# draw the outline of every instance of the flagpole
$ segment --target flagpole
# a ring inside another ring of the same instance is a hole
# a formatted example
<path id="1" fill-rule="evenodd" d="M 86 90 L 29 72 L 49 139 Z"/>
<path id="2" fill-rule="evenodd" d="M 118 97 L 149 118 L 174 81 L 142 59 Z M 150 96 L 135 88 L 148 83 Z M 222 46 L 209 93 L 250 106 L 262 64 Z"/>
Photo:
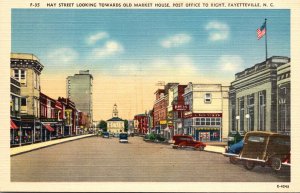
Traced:
<path id="1" fill-rule="evenodd" d="M 266 62 L 267 60 L 267 53 L 268 55 L 267 48 L 267 20 L 265 17 L 265 42 L 266 56 Z"/>

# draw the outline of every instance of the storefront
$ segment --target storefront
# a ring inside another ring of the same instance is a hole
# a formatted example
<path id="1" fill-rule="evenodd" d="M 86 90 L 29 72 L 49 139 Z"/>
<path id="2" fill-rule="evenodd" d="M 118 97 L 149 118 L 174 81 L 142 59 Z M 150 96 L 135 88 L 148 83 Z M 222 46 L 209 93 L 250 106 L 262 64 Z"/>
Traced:
<path id="1" fill-rule="evenodd" d="M 19 141 L 20 137 L 19 135 L 20 127 L 17 125 L 19 125 L 19 121 L 15 121 L 11 119 L 10 122 L 10 142 L 11 146 L 16 146 L 20 144 L 20 139 Z"/>
<path id="2" fill-rule="evenodd" d="M 210 128 L 204 127 L 202 128 L 196 128 L 195 130 L 195 134 L 194 138 L 198 141 L 205 141 L 203 142 L 212 141 L 219 141 L 220 139 L 221 134 L 220 132 L 220 128 Z"/>

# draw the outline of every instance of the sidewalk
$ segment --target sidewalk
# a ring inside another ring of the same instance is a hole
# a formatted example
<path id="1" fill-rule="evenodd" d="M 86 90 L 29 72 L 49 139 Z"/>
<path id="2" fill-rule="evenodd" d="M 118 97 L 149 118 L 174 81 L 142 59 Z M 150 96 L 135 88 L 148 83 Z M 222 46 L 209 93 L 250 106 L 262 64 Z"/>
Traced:
<path id="1" fill-rule="evenodd" d="M 211 145 L 207 145 L 204 150 L 204 151 L 216 153 L 221 153 L 219 154 L 225 153 L 225 147 L 223 146 Z"/>
<path id="2" fill-rule="evenodd" d="M 92 136 L 95 134 L 85 134 L 87 135 L 82 135 L 78 136 L 63 138 L 61 139 L 57 139 L 45 142 L 37 143 L 29 145 L 22 146 L 18 147 L 10 148 L 10 155 L 12 156 L 27 152 L 32 151 L 38 149 L 44 148 L 50 146 L 75 140 Z"/>

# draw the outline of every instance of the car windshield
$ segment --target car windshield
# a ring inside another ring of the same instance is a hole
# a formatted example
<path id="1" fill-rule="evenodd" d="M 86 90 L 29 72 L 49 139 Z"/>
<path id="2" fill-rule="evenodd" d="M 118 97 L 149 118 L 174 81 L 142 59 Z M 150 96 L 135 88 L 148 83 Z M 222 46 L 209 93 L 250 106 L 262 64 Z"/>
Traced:
<path id="1" fill-rule="evenodd" d="M 121 134 L 118 136 L 122 139 L 127 139 L 127 134 Z"/>

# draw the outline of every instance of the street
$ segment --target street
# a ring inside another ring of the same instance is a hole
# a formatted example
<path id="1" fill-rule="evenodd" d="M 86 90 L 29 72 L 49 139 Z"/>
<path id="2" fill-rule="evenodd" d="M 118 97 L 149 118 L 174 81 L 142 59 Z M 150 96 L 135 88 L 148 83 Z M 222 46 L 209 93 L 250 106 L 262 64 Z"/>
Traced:
<path id="1" fill-rule="evenodd" d="M 140 137 L 129 137 L 129 143 L 119 143 L 117 138 L 106 139 L 96 136 L 56 145 L 11 157 L 11 181 L 14 182 L 114 182 L 290 182 L 290 168 L 284 167 L 282 171 L 275 173 L 271 168 L 257 166 L 252 171 L 248 171 L 240 164 L 236 165 L 230 164 L 228 159 L 220 154 L 201 151 L 196 151 L 189 149 L 181 149 L 175 150 L 169 145 L 146 142 Z"/>

